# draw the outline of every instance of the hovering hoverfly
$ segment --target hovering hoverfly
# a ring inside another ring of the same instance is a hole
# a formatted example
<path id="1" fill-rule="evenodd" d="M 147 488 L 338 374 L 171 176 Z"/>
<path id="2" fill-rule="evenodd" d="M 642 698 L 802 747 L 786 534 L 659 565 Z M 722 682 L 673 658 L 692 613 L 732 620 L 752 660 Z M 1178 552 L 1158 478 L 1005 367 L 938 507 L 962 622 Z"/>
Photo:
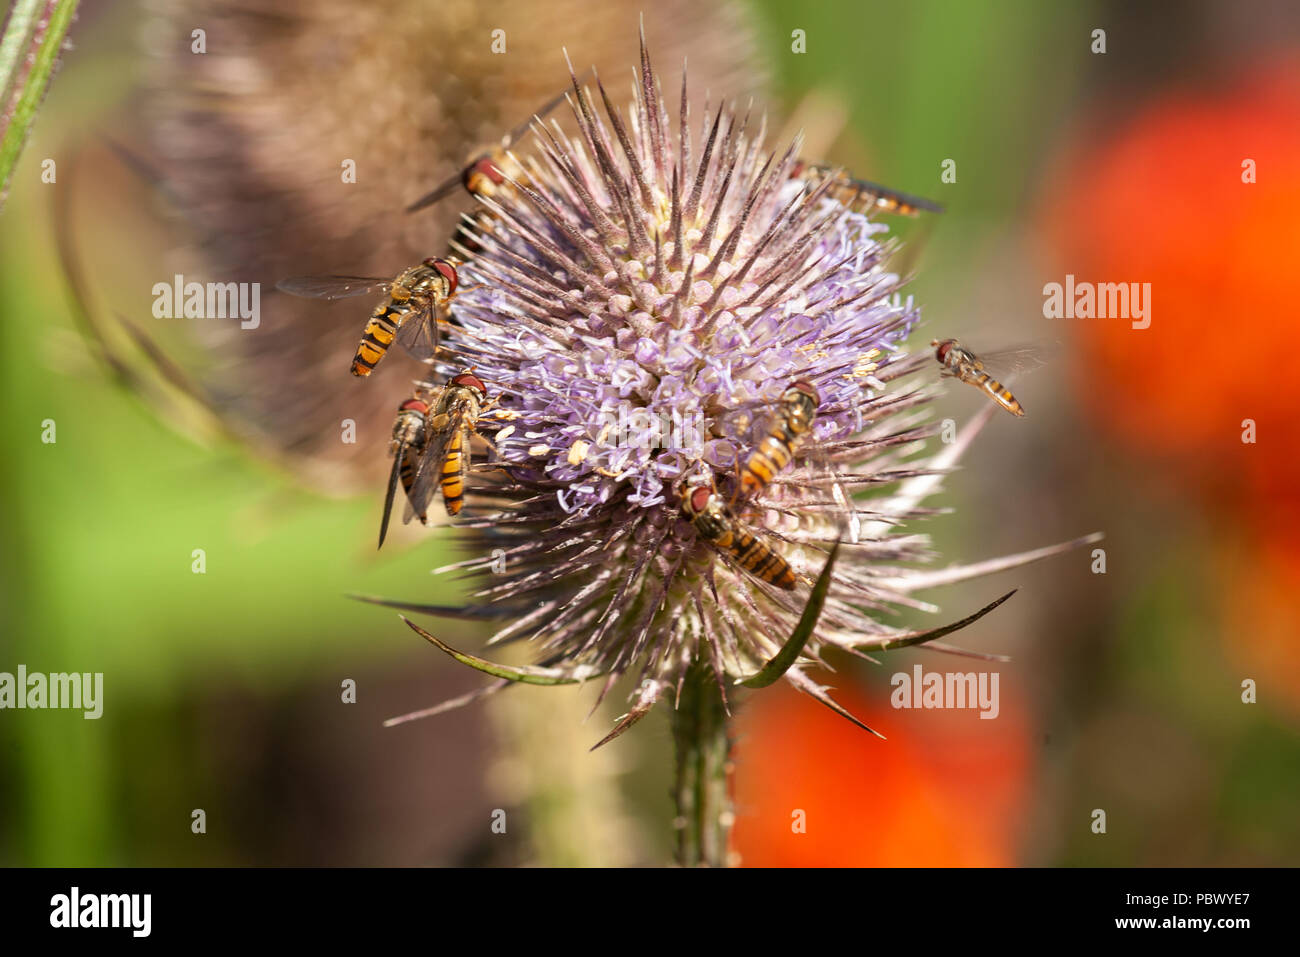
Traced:
<path id="1" fill-rule="evenodd" d="M 747 528 L 731 513 L 715 489 L 704 486 L 697 486 L 688 490 L 682 501 L 682 512 L 701 537 L 732 558 L 744 569 L 761 580 L 782 589 L 793 590 L 796 580 L 790 565 L 781 555 Z"/>
<path id="2" fill-rule="evenodd" d="M 424 443 L 408 494 L 407 521 L 414 514 L 424 523 L 427 518 L 427 507 L 436 486 L 441 490 L 447 514 L 454 516 L 460 512 L 464 502 L 465 480 L 470 458 L 470 440 L 476 431 L 480 416 L 494 405 L 488 400 L 486 384 L 469 370 L 451 378 L 443 388 L 426 419 Z"/>
<path id="3" fill-rule="evenodd" d="M 913 217 L 918 216 L 922 212 L 942 213 L 944 208 L 933 201 L 893 190 L 875 183 L 851 177 L 848 173 L 828 165 L 796 161 L 789 178 L 800 180 L 808 184 L 809 188 L 814 188 L 827 178 L 833 179 L 827 194 L 855 212 L 864 214 L 875 210 Z"/>
<path id="4" fill-rule="evenodd" d="M 978 356 L 955 339 L 935 339 L 930 344 L 936 348 L 936 358 L 943 368 L 941 376 L 953 377 L 982 391 L 1001 407 L 1015 416 L 1024 416 L 1024 409 L 1009 389 L 991 375 L 985 368 L 1003 370 L 1007 373 L 1029 370 L 1041 364 L 1045 350 L 1037 346 L 989 353 L 983 357 Z"/>
<path id="5" fill-rule="evenodd" d="M 793 459 L 797 448 L 811 429 L 821 402 L 817 389 L 807 380 L 794 380 L 782 393 L 771 425 L 747 460 L 737 468 L 739 480 L 732 503 L 742 495 L 751 496 L 765 489 Z M 805 502 L 810 507 L 828 509 L 840 518 L 849 541 L 858 543 L 861 527 L 861 517 L 850 492 L 830 464 L 826 455 L 819 453 L 812 456 L 802 474 L 790 480 L 790 484 L 814 495 Z"/>
<path id="6" fill-rule="evenodd" d="M 522 183 L 527 183 L 527 176 L 521 164 L 508 151 L 529 129 L 535 119 L 540 120 L 552 112 L 567 97 L 567 89 L 544 104 L 526 120 L 508 132 L 497 144 L 478 150 L 469 157 L 465 167 L 406 208 L 406 213 L 413 213 L 436 203 L 462 188 L 472 196 L 494 197 L 507 182 L 507 178 Z"/>
<path id="7" fill-rule="evenodd" d="M 760 491 L 771 482 L 775 474 L 783 469 L 793 458 L 795 447 L 812 426 L 820 398 L 815 388 L 808 381 L 798 380 L 791 383 L 782 394 L 773 425 L 739 470 L 740 492 L 748 496 Z"/>
<path id="8" fill-rule="evenodd" d="M 427 398 L 431 387 L 419 384 L 413 397 L 403 402 L 398 409 L 398 415 L 393 427 L 390 453 L 393 457 L 393 463 L 389 478 L 379 536 L 379 548 L 383 545 L 386 536 L 397 486 L 400 481 L 409 502 L 420 458 L 426 443 L 426 425 L 430 408 Z M 423 524 L 428 518 L 422 509 L 418 516 Z"/>
<path id="9" fill-rule="evenodd" d="M 278 289 L 296 296 L 333 300 L 383 291 L 386 295 L 375 308 L 366 325 L 351 366 L 352 375 L 367 377 L 395 341 L 417 360 L 428 361 L 436 355 L 439 338 L 439 323 L 449 319 L 449 302 L 456 292 L 458 281 L 456 266 L 451 260 L 429 258 L 405 270 L 393 280 L 346 276 L 300 277 L 283 280 L 276 285 Z"/>

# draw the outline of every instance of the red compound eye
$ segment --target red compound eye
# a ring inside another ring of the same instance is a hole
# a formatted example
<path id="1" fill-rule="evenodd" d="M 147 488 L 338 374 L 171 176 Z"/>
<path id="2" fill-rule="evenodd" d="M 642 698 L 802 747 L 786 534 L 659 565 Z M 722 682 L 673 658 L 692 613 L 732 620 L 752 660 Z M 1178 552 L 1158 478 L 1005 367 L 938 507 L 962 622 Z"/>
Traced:
<path id="1" fill-rule="evenodd" d="M 712 491 L 704 487 L 697 487 L 691 493 L 689 499 L 690 508 L 693 512 L 698 513 L 703 512 L 707 507 L 712 496 Z"/>
<path id="2" fill-rule="evenodd" d="M 813 385 L 805 380 L 799 380 L 792 383 L 790 387 L 807 396 L 813 401 L 814 405 L 820 404 L 820 399 L 819 394 Z"/>
<path id="3" fill-rule="evenodd" d="M 399 406 L 399 412 L 411 410 L 417 411 L 423 414 L 427 413 L 429 408 L 427 404 L 423 401 L 418 399 L 408 399 Z"/>
<path id="4" fill-rule="evenodd" d="M 504 182 L 505 178 L 499 167 L 490 157 L 484 156 L 474 162 L 471 166 L 469 175 L 478 174 L 485 176 L 495 184 L 500 184 Z"/>
<path id="5" fill-rule="evenodd" d="M 936 354 L 938 361 L 943 362 L 954 343 L 954 340 L 948 339 L 940 342 L 937 347 Z"/>
<path id="6" fill-rule="evenodd" d="M 450 384 L 472 389 L 482 394 L 486 395 L 486 387 L 480 378 L 471 373 L 461 373 L 451 379 Z"/>
<path id="7" fill-rule="evenodd" d="M 436 258 L 428 258 L 422 261 L 427 266 L 435 270 L 448 282 L 449 286 L 448 295 L 455 293 L 458 283 L 458 275 L 454 266 L 445 260 Z"/>

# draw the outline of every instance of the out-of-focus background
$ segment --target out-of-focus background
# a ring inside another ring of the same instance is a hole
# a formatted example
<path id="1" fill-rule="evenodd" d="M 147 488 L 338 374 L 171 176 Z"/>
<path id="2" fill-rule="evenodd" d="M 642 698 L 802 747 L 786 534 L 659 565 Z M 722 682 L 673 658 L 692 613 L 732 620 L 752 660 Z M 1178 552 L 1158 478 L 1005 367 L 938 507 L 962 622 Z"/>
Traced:
<path id="1" fill-rule="evenodd" d="M 0 711 L 0 863 L 51 865 L 290 864 L 636 864 L 669 858 L 669 738 L 663 714 L 592 755 L 618 702 L 583 723 L 597 689 L 514 688 L 494 701 L 386 730 L 381 721 L 475 689 L 484 679 L 429 649 L 387 610 L 346 600 L 349 591 L 454 603 L 458 583 L 429 571 L 456 556 L 445 533 L 402 529 L 375 554 L 385 438 L 408 366 L 357 383 L 344 370 L 367 308 L 288 303 L 268 290 L 290 272 L 395 272 L 407 249 L 441 250 L 458 200 L 422 221 L 399 210 L 443 177 L 472 145 L 514 124 L 565 83 L 561 46 L 610 77 L 634 62 L 638 5 L 556 3 L 537 30 L 526 4 L 386 4 L 213 3 L 85 3 L 0 220 L 0 309 L 7 365 L 0 379 L 0 555 L 4 608 L 0 670 L 104 672 L 104 717 L 91 721 L 72 711 Z M 865 177 L 944 202 L 944 216 L 899 226 L 922 250 L 914 292 L 925 307 L 919 340 L 955 334 L 977 347 L 1059 342 L 1058 359 L 1015 384 L 1028 416 L 995 418 L 941 499 L 954 513 L 926 523 L 946 561 L 971 561 L 1104 530 L 1103 557 L 1088 549 L 932 595 L 955 618 L 1018 585 L 1017 597 L 963 635 L 963 646 L 1014 657 L 993 666 L 916 649 L 889 654 L 882 667 L 837 660 L 836 695 L 890 739 L 881 743 L 795 693 L 771 689 L 745 698 L 737 750 L 735 850 L 748 865 L 1284 865 L 1300 861 L 1300 425 L 1290 343 L 1300 225 L 1300 11 L 1285 3 L 1189 2 L 1176 11 L 1126 4 L 755 2 L 689 20 L 684 2 L 646 11 L 646 30 L 662 72 L 688 54 L 694 82 L 718 95 L 763 95 L 775 129 L 803 127 L 820 155 Z M 263 329 L 234 332 L 151 317 L 152 287 L 181 271 L 189 278 L 263 281 Z M 928 670 L 997 669 L 1001 714 L 891 709 L 889 676 L 920 663 Z M 1045 319 L 1043 286 L 1078 281 L 1151 283 L 1151 327 L 1116 319 Z M 142 326 L 224 411 L 219 421 L 157 376 L 113 316 Z M 93 322 L 123 366 L 113 373 L 75 314 L 56 242 L 72 254 Z M 952 388 L 935 413 L 962 423 L 981 407 L 974 390 Z M 440 635 L 477 649 L 473 625 L 440 622 Z M 357 184 L 340 185 L 343 160 L 356 161 Z M 491 54 L 492 30 L 505 29 L 507 52 Z"/>

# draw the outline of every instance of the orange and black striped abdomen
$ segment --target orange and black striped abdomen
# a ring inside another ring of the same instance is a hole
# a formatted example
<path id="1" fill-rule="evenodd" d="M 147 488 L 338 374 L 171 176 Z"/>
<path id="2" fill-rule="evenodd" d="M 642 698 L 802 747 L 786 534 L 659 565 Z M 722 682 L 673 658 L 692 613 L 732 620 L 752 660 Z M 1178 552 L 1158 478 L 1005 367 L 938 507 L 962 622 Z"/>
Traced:
<path id="1" fill-rule="evenodd" d="M 410 310 L 405 304 L 389 303 L 377 307 L 366 325 L 351 366 L 352 375 L 367 376 L 384 356 L 394 340 L 398 328 Z"/>
<path id="2" fill-rule="evenodd" d="M 811 429 L 820 401 L 816 390 L 808 381 L 798 380 L 789 385 L 782 394 L 777 418 L 772 428 L 761 441 L 740 470 L 741 490 L 747 494 L 752 494 L 765 487 L 773 480 L 774 475 L 788 465 L 794 455 L 794 448 L 804 434 Z"/>
<path id="3" fill-rule="evenodd" d="M 977 375 L 973 384 L 987 394 L 1004 409 L 1016 416 L 1024 416 L 1024 409 L 1009 389 L 986 373 L 981 372 Z"/>
<path id="4" fill-rule="evenodd" d="M 768 583 L 790 591 L 795 587 L 795 578 L 789 565 L 777 552 L 737 522 L 712 489 L 701 486 L 693 489 L 683 498 L 682 507 L 684 515 L 700 536 L 721 551 L 731 556 L 748 572 Z"/>
<path id="5" fill-rule="evenodd" d="M 713 542 L 717 547 L 732 555 L 745 570 L 767 583 L 791 591 L 795 585 L 795 578 L 791 568 L 784 558 L 754 534 L 742 528 L 733 528 L 725 531 Z"/>
<path id="6" fill-rule="evenodd" d="M 440 474 L 440 484 L 446 509 L 449 515 L 457 515 L 463 506 L 464 492 L 464 461 L 463 457 L 464 439 L 465 431 L 458 429 L 448 440 Z"/>
<path id="7" fill-rule="evenodd" d="M 888 212 L 911 217 L 917 216 L 920 211 L 918 207 L 899 197 L 882 195 L 877 196 L 874 203 L 876 207 Z"/>
<path id="8" fill-rule="evenodd" d="M 793 456 L 793 446 L 799 437 L 787 421 L 782 420 L 773 431 L 764 437 L 746 462 L 740 474 L 742 489 L 747 495 L 765 487 L 771 482 L 775 474 L 782 470 L 790 461 Z"/>
<path id="9" fill-rule="evenodd" d="M 942 213 L 942 207 L 930 200 L 905 194 L 868 181 L 855 179 L 841 172 L 831 190 L 832 196 L 842 204 L 856 212 L 864 214 L 877 210 L 892 214 L 916 217 L 923 211 L 935 213 Z"/>

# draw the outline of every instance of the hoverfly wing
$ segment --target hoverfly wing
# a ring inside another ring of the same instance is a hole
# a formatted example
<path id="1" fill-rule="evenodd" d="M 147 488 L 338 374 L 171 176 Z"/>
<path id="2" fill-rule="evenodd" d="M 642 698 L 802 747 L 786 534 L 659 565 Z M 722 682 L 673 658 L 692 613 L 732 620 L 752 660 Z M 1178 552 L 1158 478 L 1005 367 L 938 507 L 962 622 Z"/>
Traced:
<path id="1" fill-rule="evenodd" d="M 433 205 L 459 189 L 463 188 L 464 170 L 455 173 L 424 196 L 416 200 L 405 208 L 406 213 L 413 213 Z"/>
<path id="2" fill-rule="evenodd" d="M 439 323 L 443 311 L 431 303 L 427 308 L 417 310 L 402 322 L 396 333 L 395 340 L 412 357 L 423 362 L 430 362 L 436 355 L 440 336 Z"/>
<path id="3" fill-rule="evenodd" d="M 1041 367 L 1053 358 L 1060 351 L 1056 344 L 1044 343 L 1031 344 L 986 352 L 975 353 L 984 370 L 992 375 L 998 375 L 1003 377 L 1031 372 Z"/>
<path id="4" fill-rule="evenodd" d="M 501 140 L 501 147 L 508 149 L 529 130 L 535 120 L 543 120 L 561 104 L 570 93 L 570 88 L 566 87 L 536 110 L 526 119 L 508 132 Z M 579 83 L 585 82 L 593 73 L 590 67 L 577 77 Z"/>
<path id="5" fill-rule="evenodd" d="M 408 522 L 414 517 L 426 514 L 429 505 L 440 484 L 443 463 L 450 442 L 463 428 L 468 409 L 465 401 L 454 401 L 444 410 L 440 400 L 439 410 L 432 413 L 427 420 L 424 447 L 408 496 L 408 503 L 403 522 Z M 468 457 L 462 456 L 462 468 Z"/>
<path id="6" fill-rule="evenodd" d="M 406 207 L 405 213 L 413 213 L 431 206 L 464 187 L 465 170 L 461 169 L 455 173 L 432 190 Z M 523 121 L 504 135 L 499 144 L 503 149 L 507 149 L 526 133 L 535 119 L 539 120 L 550 114 L 565 98 L 570 91 L 566 88 L 531 114 Z M 590 68 L 580 76 L 578 80 L 585 80 L 591 73 Z"/>
<path id="7" fill-rule="evenodd" d="M 393 463 L 390 475 L 384 503 L 378 542 L 378 547 L 381 548 L 385 540 L 390 520 L 392 508 L 399 482 L 402 463 L 408 447 L 406 443 L 401 443 L 393 456 Z"/>
<path id="8" fill-rule="evenodd" d="M 823 454 L 814 458 L 824 475 L 834 507 L 832 511 L 840 525 L 839 538 L 855 545 L 861 541 L 863 522 L 860 512 L 860 504 L 856 499 L 852 490 L 842 482 L 829 457 Z"/>
<path id="9" fill-rule="evenodd" d="M 721 425 L 724 433 L 732 434 L 737 440 L 747 443 L 761 439 L 765 429 L 779 418 L 777 407 L 780 395 L 774 399 L 771 394 L 761 394 L 754 398 L 738 402 L 719 412 L 717 420 Z"/>
<path id="10" fill-rule="evenodd" d="M 839 530 L 839 537 L 846 542 L 856 545 L 861 539 L 863 524 L 861 503 L 856 499 L 853 489 L 842 480 L 835 467 L 831 453 L 810 439 L 798 448 L 787 473 L 773 480 L 788 485 L 794 495 L 800 497 L 803 509 L 825 514 Z M 827 545 L 833 541 L 827 538 Z"/>
<path id="11" fill-rule="evenodd" d="M 300 297 L 333 300 L 355 297 L 377 292 L 386 292 L 392 287 L 392 280 L 370 277 L 333 275 L 294 277 L 278 281 L 275 287 L 280 291 Z"/>

